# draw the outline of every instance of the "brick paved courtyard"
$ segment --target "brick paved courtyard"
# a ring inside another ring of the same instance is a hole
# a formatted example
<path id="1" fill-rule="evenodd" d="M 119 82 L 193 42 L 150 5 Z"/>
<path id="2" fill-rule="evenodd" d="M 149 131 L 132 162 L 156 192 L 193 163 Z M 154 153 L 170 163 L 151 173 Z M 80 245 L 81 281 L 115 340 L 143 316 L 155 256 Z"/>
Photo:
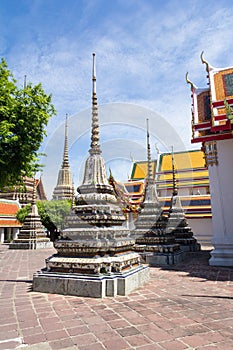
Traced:
<path id="1" fill-rule="evenodd" d="M 191 253 L 188 260 L 171 269 L 151 268 L 151 278 L 149 283 L 129 296 L 103 299 L 96 299 L 38 293 L 31 291 L 32 273 L 45 266 L 44 259 L 53 253 L 53 250 L 35 251 L 8 250 L 8 245 L 0 245 L 0 350 L 13 349 L 48 350 L 52 349 L 83 350 L 125 350 L 129 349 L 146 350 L 166 349 L 167 350 L 198 349 L 233 350 L 233 269 L 212 267 L 208 266 L 209 251 Z"/>

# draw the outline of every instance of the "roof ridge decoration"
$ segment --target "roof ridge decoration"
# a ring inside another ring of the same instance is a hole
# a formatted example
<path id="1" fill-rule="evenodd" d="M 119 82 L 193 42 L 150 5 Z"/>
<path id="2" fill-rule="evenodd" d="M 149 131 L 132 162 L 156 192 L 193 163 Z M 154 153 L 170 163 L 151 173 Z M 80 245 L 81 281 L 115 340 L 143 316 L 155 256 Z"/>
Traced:
<path id="1" fill-rule="evenodd" d="M 91 140 L 91 148 L 88 152 L 92 155 L 97 154 L 101 154 L 102 152 L 100 148 L 99 137 L 99 127 L 98 108 L 97 98 L 96 87 L 96 68 L 95 53 L 93 53 L 93 61 L 92 80 L 92 121 Z"/>

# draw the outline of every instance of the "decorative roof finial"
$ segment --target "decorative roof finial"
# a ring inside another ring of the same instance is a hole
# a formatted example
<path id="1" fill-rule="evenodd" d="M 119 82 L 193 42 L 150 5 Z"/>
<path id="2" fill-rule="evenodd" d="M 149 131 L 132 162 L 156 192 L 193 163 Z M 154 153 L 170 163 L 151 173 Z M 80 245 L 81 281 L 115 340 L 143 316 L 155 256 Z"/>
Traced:
<path id="1" fill-rule="evenodd" d="M 69 166 L 68 153 L 68 114 L 66 114 L 65 129 L 65 136 L 64 147 L 63 162 L 63 166 Z"/>
<path id="2" fill-rule="evenodd" d="M 148 170 L 148 182 L 153 182 L 153 174 L 152 169 L 151 154 L 149 138 L 149 121 L 147 117 L 147 119 L 147 148 L 147 154 Z"/>
<path id="3" fill-rule="evenodd" d="M 176 173 L 175 168 L 174 153 L 173 146 L 171 147 L 172 149 L 172 170 L 173 186 L 173 191 L 172 195 L 175 196 L 178 194 L 177 186 L 176 181 Z"/>
<path id="4" fill-rule="evenodd" d="M 186 80 L 187 84 L 190 84 L 192 93 L 197 87 L 194 85 L 193 81 L 192 83 L 188 77 L 188 72 L 186 72 Z"/>
<path id="5" fill-rule="evenodd" d="M 202 51 L 200 56 L 202 63 L 206 65 L 206 70 L 208 74 L 209 72 L 209 68 L 210 68 L 209 64 L 203 57 L 204 51 Z"/>
<path id="6" fill-rule="evenodd" d="M 93 53 L 93 65 L 92 80 L 93 84 L 92 89 L 92 124 L 91 143 L 91 148 L 89 151 L 91 155 L 94 154 L 100 154 L 102 153 L 100 148 L 99 139 L 99 129 L 98 110 L 97 100 L 96 89 L 96 70 L 95 57 L 95 53 Z"/>

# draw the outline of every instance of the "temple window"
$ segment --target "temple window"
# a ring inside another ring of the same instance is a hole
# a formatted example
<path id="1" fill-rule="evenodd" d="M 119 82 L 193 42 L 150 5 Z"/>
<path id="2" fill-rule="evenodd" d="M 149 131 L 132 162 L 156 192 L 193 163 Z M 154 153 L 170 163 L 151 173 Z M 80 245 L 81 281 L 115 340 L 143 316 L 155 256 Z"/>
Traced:
<path id="1" fill-rule="evenodd" d="M 205 143 L 205 147 L 204 151 L 205 155 L 206 166 L 213 165 L 218 165 L 218 159 L 217 146 L 216 141 L 210 141 Z"/>
<path id="2" fill-rule="evenodd" d="M 225 90 L 226 96 L 230 96 L 233 95 L 233 73 L 229 73 L 231 74 L 227 74 L 223 75 L 223 79 Z"/>
<path id="3" fill-rule="evenodd" d="M 211 114 L 210 101 L 210 97 L 209 95 L 205 95 L 203 96 L 204 102 L 204 110 L 205 120 L 210 120 L 211 118 Z"/>

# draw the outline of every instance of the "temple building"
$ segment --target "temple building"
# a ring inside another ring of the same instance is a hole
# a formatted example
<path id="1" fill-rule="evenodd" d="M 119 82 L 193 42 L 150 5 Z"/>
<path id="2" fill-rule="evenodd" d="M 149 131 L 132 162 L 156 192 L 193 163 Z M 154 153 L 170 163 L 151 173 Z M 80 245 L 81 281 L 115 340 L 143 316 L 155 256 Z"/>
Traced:
<path id="1" fill-rule="evenodd" d="M 17 200 L 20 204 L 22 207 L 32 202 L 33 195 L 34 179 L 34 178 L 25 177 L 24 179 L 23 177 L 23 184 L 20 186 L 15 186 L 12 188 L 4 188 L 4 189 L 0 191 L 0 198 L 2 199 Z M 36 179 L 36 200 L 47 200 L 41 176 L 40 179 Z"/>
<path id="2" fill-rule="evenodd" d="M 46 259 L 46 268 L 34 274 L 33 279 L 33 290 L 41 292 L 64 294 L 88 297 L 104 297 L 128 294 L 149 280 L 149 267 L 141 263 L 140 255 L 133 251 L 134 241 L 128 228 L 124 226 L 125 218 L 116 198 L 113 187 L 109 184 L 106 173 L 105 163 L 102 154 L 99 138 L 99 124 L 96 88 L 95 55 L 93 53 L 92 96 L 92 112 L 91 145 L 86 163 L 82 185 L 78 187 L 78 197 L 67 220 L 67 227 L 61 232 L 61 238 L 53 243 L 58 253 Z"/>
<path id="3" fill-rule="evenodd" d="M 0 243 L 9 243 L 12 239 L 16 239 L 20 228 L 21 228 L 22 224 L 16 219 L 16 215 L 21 206 L 20 205 L 18 201 L 8 200 L 4 199 L 0 199 Z"/>
<path id="4" fill-rule="evenodd" d="M 221 68 L 212 67 L 203 57 L 203 51 L 201 57 L 201 61 L 205 66 L 207 74 L 207 86 L 203 88 L 199 88 L 190 81 L 187 72 L 186 79 L 187 83 L 191 85 L 192 99 L 192 143 L 202 143 L 202 147 L 205 157 L 205 162 L 209 172 L 210 188 L 212 212 L 213 236 L 212 243 L 214 247 L 209 261 L 210 265 L 219 266 L 233 266 L 233 217 L 232 213 L 233 199 L 233 164 L 232 160 L 233 148 L 233 127 L 232 123 L 233 119 L 232 111 L 233 101 L 233 67 Z"/>
<path id="5" fill-rule="evenodd" d="M 57 184 L 55 188 L 54 188 L 52 200 L 63 200 L 68 199 L 72 200 L 74 191 L 72 179 L 72 176 L 69 163 L 68 152 L 68 115 L 66 115 L 65 130 L 65 137 L 64 146 L 63 159 L 61 167 L 58 174 Z"/>

